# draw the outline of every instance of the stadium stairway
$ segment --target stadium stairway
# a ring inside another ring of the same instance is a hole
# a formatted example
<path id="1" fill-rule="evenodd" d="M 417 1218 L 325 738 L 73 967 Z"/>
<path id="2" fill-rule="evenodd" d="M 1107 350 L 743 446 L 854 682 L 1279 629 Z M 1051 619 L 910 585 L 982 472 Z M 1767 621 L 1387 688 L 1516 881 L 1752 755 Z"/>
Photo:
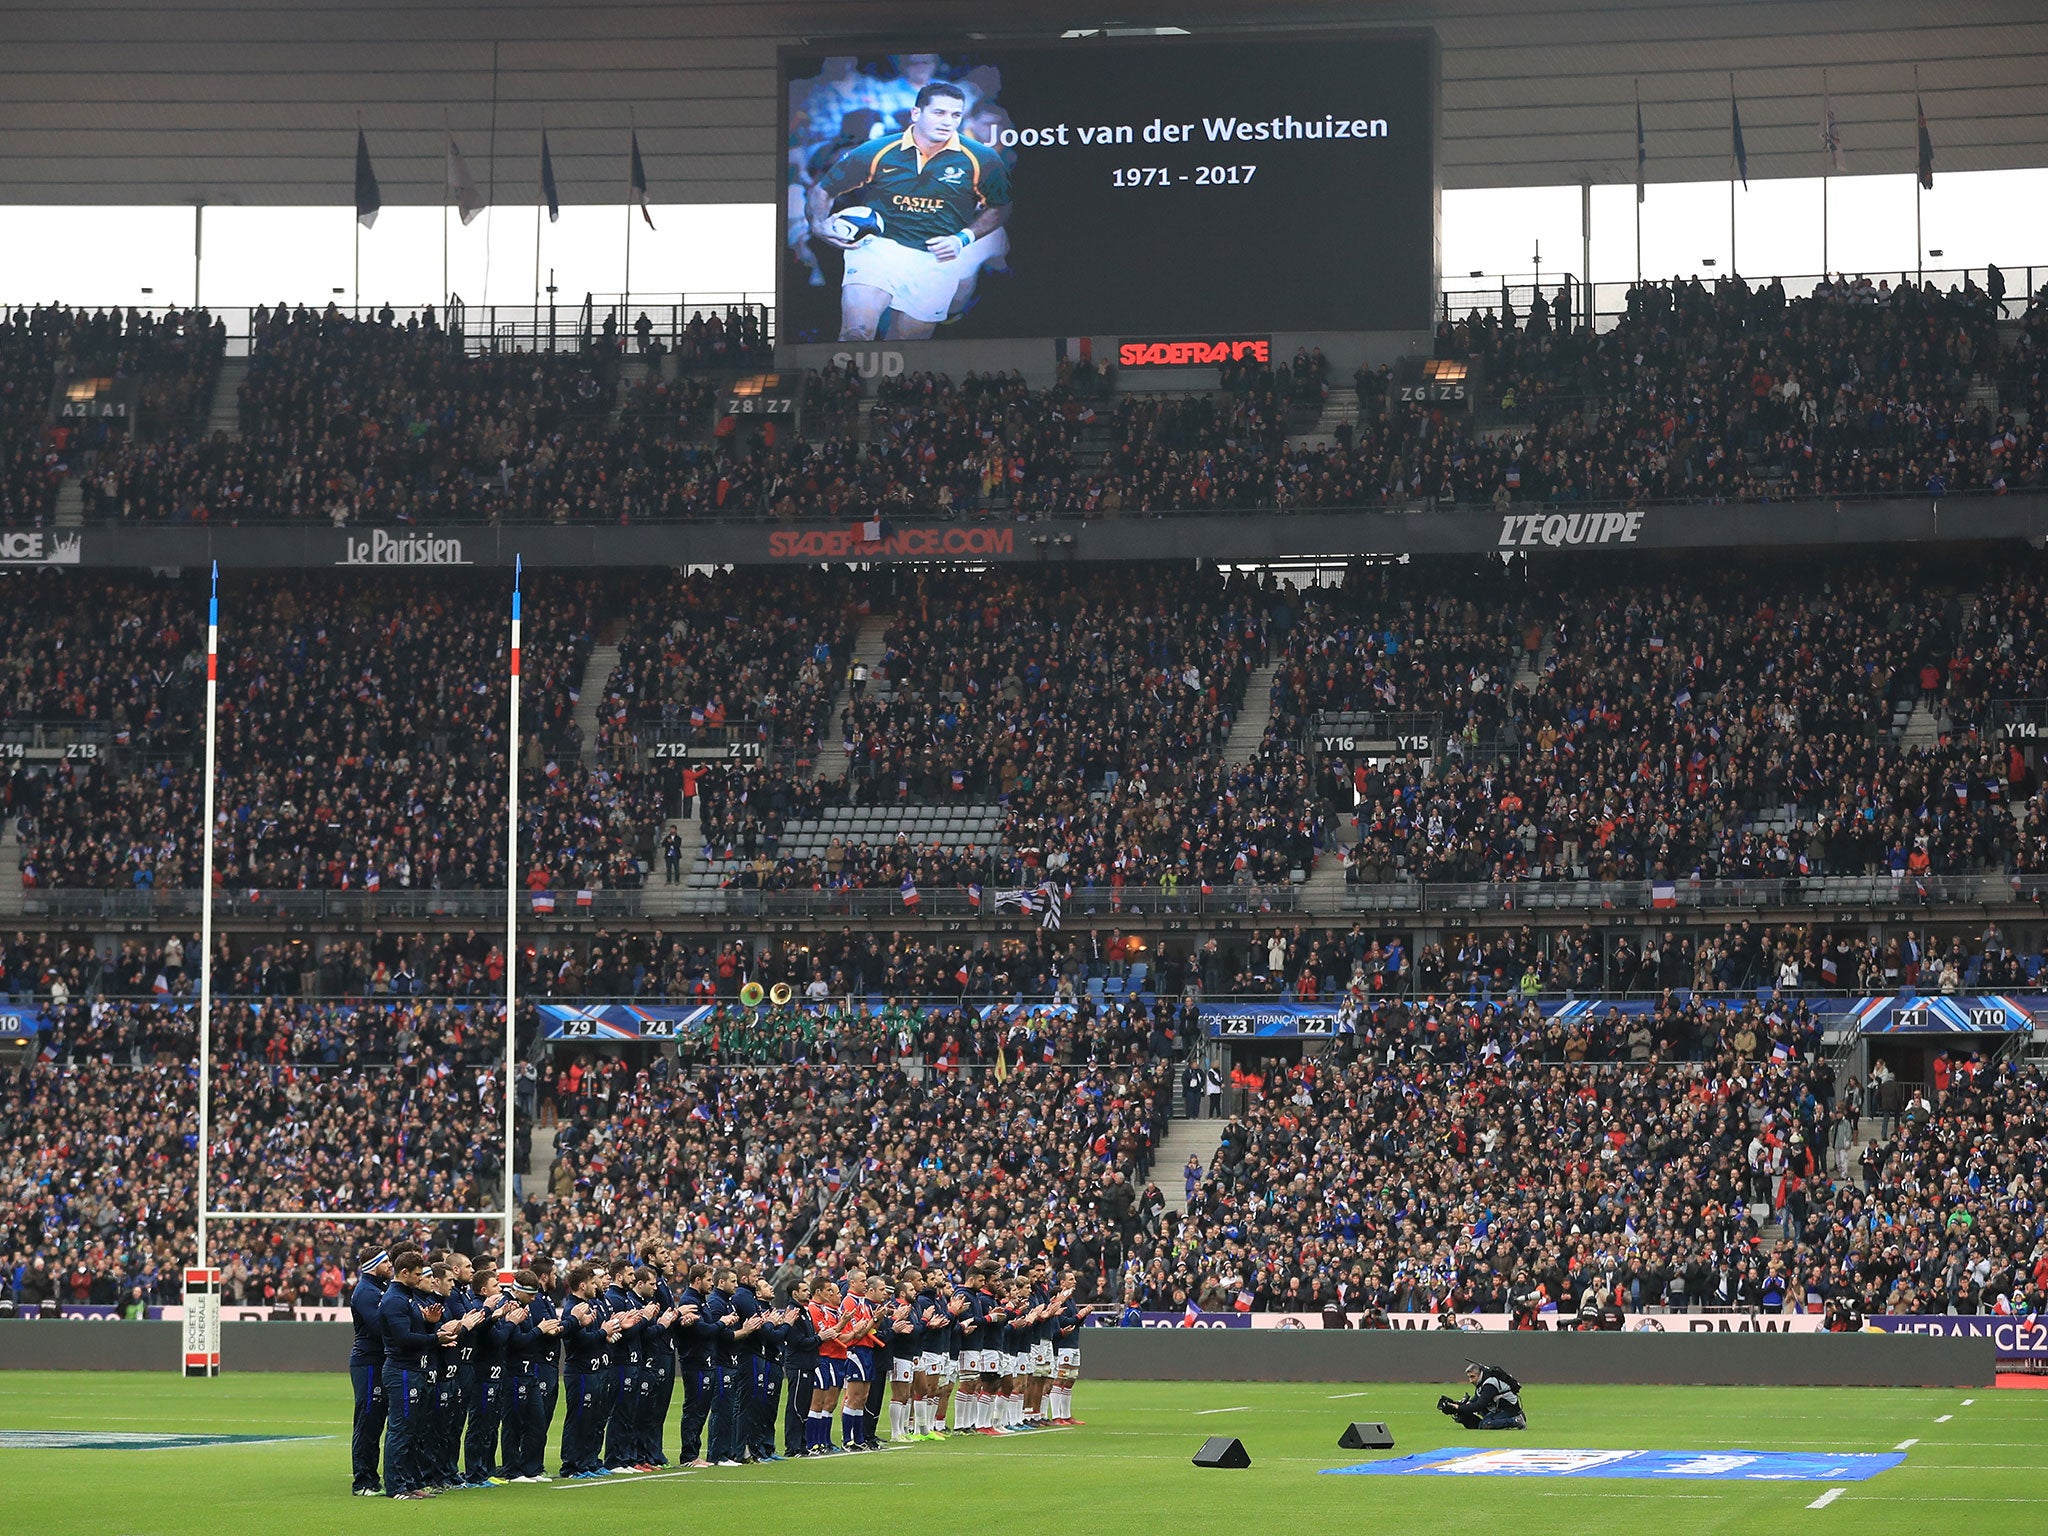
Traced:
<path id="1" fill-rule="evenodd" d="M 527 1158 L 520 1172 L 521 1197 L 526 1200 L 545 1199 L 557 1155 L 555 1141 L 558 1125 L 550 1124 L 534 1126 Z"/>
<path id="2" fill-rule="evenodd" d="M 840 718 L 851 697 L 847 674 L 856 660 L 868 666 L 870 690 L 875 689 L 880 679 L 880 665 L 886 649 L 885 639 L 891 619 L 886 615 L 870 613 L 862 621 L 857 631 L 847 669 L 841 676 L 827 709 L 816 766 L 817 777 L 829 781 L 839 781 L 845 779 L 848 764 Z"/>
<path id="3" fill-rule="evenodd" d="M 1174 1096 L 1176 1117 L 1169 1121 L 1166 1134 L 1155 1153 L 1152 1176 L 1165 1199 L 1167 1209 L 1177 1214 L 1185 1212 L 1187 1206 L 1183 1168 L 1191 1151 L 1200 1157 L 1204 1181 L 1210 1178 L 1225 1122 L 1220 1119 L 1191 1120 L 1177 1117 L 1182 1106 L 1177 1090 Z"/>
<path id="4" fill-rule="evenodd" d="M 1308 878 L 1300 888 L 1300 896 L 1304 912 L 1312 915 L 1335 917 L 1340 915 L 1345 887 L 1346 862 L 1336 847 L 1322 853 L 1308 872 Z M 1348 847 L 1351 841 L 1351 828 L 1347 820 L 1337 840 Z"/>
<path id="5" fill-rule="evenodd" d="M 58 527 L 77 527 L 83 524 L 83 488 L 75 477 L 67 476 L 57 487 L 54 510 L 54 525 Z"/>
<path id="6" fill-rule="evenodd" d="M 210 405 L 205 431 L 209 438 L 219 434 L 233 440 L 240 437 L 239 393 L 249 368 L 249 358 L 231 356 L 223 359 Z"/>
<path id="7" fill-rule="evenodd" d="M 20 874 L 21 848 L 16 817 L 10 815 L 0 818 L 0 917 L 13 917 L 22 914 L 24 903 Z"/>
<path id="8" fill-rule="evenodd" d="M 587 660 L 572 718 L 580 734 L 581 760 L 585 767 L 596 767 L 598 753 L 598 716 L 604 690 L 620 659 L 620 647 L 615 644 L 597 644 L 592 647 Z"/>
<path id="9" fill-rule="evenodd" d="M 641 895 L 641 912 L 646 917 L 669 917 L 681 915 L 690 910 L 688 899 L 692 892 L 690 875 L 702 869 L 702 819 L 671 817 L 663 825 L 649 860 L 649 869 Z M 667 884 L 666 863 L 660 847 L 672 829 L 679 834 L 682 844 L 682 881 L 674 885 Z M 700 900 L 699 910 L 705 910 Z"/>
<path id="10" fill-rule="evenodd" d="M 1277 671 L 1277 664 L 1270 663 L 1254 670 L 1247 685 L 1243 709 L 1235 721 L 1225 745 L 1224 758 L 1227 763 L 1248 763 L 1256 757 L 1272 719 L 1272 683 Z"/>
<path id="11" fill-rule="evenodd" d="M 1355 389 L 1348 386 L 1331 387 L 1318 418 L 1312 427 L 1303 432 L 1290 434 L 1286 440 L 1286 447 L 1291 450 L 1300 447 L 1327 446 L 1334 443 L 1339 423 L 1350 422 L 1355 432 L 1361 417 L 1359 401 Z"/>
<path id="12" fill-rule="evenodd" d="M 1923 701 L 1916 701 L 1899 737 L 1899 746 L 1902 752 L 1933 749 L 1938 746 L 1941 726 L 1938 714 Z"/>

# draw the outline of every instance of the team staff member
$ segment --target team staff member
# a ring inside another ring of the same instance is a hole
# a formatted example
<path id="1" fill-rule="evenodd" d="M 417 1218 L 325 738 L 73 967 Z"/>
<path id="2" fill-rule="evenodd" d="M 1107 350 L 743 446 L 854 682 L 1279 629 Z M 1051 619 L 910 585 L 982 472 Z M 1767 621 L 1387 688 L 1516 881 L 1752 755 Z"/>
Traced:
<path id="1" fill-rule="evenodd" d="M 416 1499 L 435 1496 L 424 1487 L 424 1471 L 417 1458 L 427 1447 L 433 1384 L 437 1378 L 443 1344 L 454 1337 L 454 1324 L 443 1322 L 441 1309 L 427 1289 L 424 1261 L 415 1251 L 394 1256 L 394 1277 L 380 1301 L 379 1316 L 385 1343 L 383 1382 L 386 1390 L 387 1423 L 384 1462 L 385 1491 L 388 1497 Z"/>
<path id="2" fill-rule="evenodd" d="M 949 314 L 962 275 L 961 254 L 1006 225 L 1010 201 L 1009 171 L 997 153 L 959 132 L 968 103 L 957 85 L 935 81 L 920 89 L 902 136 L 863 142 L 844 153 L 806 194 L 812 234 L 846 251 L 840 340 L 927 339 Z M 882 233 L 855 241 L 842 240 L 830 229 L 834 203 L 853 194 L 882 215 Z"/>
<path id="3" fill-rule="evenodd" d="M 793 1458 L 809 1454 L 809 1410 L 818 1357 L 819 1335 L 810 1313 L 811 1285 L 800 1278 L 789 1289 L 792 1315 L 784 1337 L 782 1367 L 787 1386 L 784 1415 L 783 1438 L 784 1456 Z"/>
<path id="4" fill-rule="evenodd" d="M 386 1406 L 381 1375 L 385 1351 L 379 1308 L 394 1271 L 389 1251 L 381 1250 L 363 1259 L 349 1301 L 354 1335 L 349 1362 L 354 1401 L 351 1448 L 354 1495 L 369 1498 L 380 1495 L 379 1451 L 385 1428 Z"/>
<path id="5" fill-rule="evenodd" d="M 712 1347 L 720 1329 L 716 1318 L 709 1316 L 710 1268 L 701 1262 L 688 1265 L 674 1328 L 678 1367 L 684 1395 L 679 1444 L 679 1463 L 701 1469 L 712 1464 L 702 1455 L 704 1432 L 715 1394 L 716 1376 Z"/>

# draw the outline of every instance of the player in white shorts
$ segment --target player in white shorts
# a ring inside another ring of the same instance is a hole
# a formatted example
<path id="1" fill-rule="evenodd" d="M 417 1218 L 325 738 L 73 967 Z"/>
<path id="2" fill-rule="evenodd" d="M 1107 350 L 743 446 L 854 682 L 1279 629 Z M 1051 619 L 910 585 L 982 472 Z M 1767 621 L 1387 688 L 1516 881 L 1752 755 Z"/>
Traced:
<path id="1" fill-rule="evenodd" d="M 979 242 L 999 232 L 1007 221 L 1010 196 L 1008 169 L 997 152 L 959 132 L 966 109 L 965 92 L 950 83 L 935 80 L 919 91 L 903 135 L 868 140 L 847 150 L 808 192 L 806 207 L 813 236 L 845 251 L 840 340 L 927 339 L 949 315 L 964 272 L 960 259 Z M 862 202 L 882 217 L 881 233 L 850 241 L 834 230 L 833 208 Z"/>
<path id="2" fill-rule="evenodd" d="M 888 1412 L 891 1442 L 905 1442 L 913 1438 L 912 1424 L 917 1366 L 920 1356 L 920 1329 L 915 1316 L 916 1278 L 908 1273 L 897 1281 L 891 1298 L 877 1309 L 877 1333 L 888 1343 L 890 1363 Z"/>
<path id="3" fill-rule="evenodd" d="M 1071 1426 L 1081 1423 L 1072 1415 L 1072 1392 L 1080 1373 L 1081 1361 L 1080 1340 L 1087 1316 L 1093 1311 L 1092 1305 L 1076 1306 L 1072 1299 L 1078 1287 L 1078 1274 L 1070 1270 L 1061 1274 L 1052 1329 L 1055 1358 L 1055 1377 L 1048 1395 L 1048 1423 Z"/>

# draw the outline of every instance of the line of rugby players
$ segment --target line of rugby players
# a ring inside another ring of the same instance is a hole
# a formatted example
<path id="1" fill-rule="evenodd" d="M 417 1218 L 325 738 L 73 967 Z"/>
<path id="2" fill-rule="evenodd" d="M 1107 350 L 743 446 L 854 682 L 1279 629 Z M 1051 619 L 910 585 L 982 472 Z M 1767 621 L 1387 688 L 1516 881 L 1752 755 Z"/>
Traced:
<path id="1" fill-rule="evenodd" d="M 651 1471 L 669 1464 L 664 1433 L 678 1387 L 682 1398 L 678 1461 L 697 1468 L 876 1450 L 884 1414 L 893 1443 L 1071 1425 L 1081 1326 L 1091 1308 L 1075 1304 L 1076 1277 L 1038 1260 L 1016 1274 L 984 1261 L 956 1281 L 940 1271 L 906 1271 L 892 1280 L 856 1269 L 789 1285 L 786 1303 L 764 1293 L 759 1265 L 748 1259 L 685 1263 L 679 1248 L 658 1244 L 618 1264 L 570 1263 L 551 1287 L 532 1269 L 510 1277 L 476 1272 L 463 1254 L 406 1247 L 367 1256 L 351 1295 L 354 1493 L 418 1499 L 456 1488 L 553 1480 L 544 1469 L 546 1440 L 559 1403 L 563 1410 L 559 1473 L 572 1479 Z M 783 1450 L 775 1450 L 779 1403 Z"/>

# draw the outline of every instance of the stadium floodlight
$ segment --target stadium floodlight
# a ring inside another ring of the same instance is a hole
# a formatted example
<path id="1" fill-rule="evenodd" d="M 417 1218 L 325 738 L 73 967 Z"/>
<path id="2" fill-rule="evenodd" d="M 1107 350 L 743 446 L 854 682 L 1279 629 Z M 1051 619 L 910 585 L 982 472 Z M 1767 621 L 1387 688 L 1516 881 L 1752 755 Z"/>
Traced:
<path id="1" fill-rule="evenodd" d="M 211 1028 L 213 941 L 213 881 L 216 779 L 219 600 L 217 560 L 212 564 L 208 606 L 203 767 L 198 1026 L 196 1262 L 185 1270 L 182 1371 L 187 1377 L 216 1377 L 220 1367 L 220 1269 L 209 1264 L 208 1221 L 261 1222 L 496 1221 L 502 1225 L 501 1270 L 509 1270 L 515 1263 L 513 1236 L 516 1208 L 512 1190 L 515 1129 L 518 815 L 518 764 L 521 630 L 520 599 L 523 559 L 516 556 L 509 652 L 506 963 L 504 1009 L 502 1205 L 500 1209 L 433 1211 L 381 1210 L 229 1210 L 210 1207 Z"/>

